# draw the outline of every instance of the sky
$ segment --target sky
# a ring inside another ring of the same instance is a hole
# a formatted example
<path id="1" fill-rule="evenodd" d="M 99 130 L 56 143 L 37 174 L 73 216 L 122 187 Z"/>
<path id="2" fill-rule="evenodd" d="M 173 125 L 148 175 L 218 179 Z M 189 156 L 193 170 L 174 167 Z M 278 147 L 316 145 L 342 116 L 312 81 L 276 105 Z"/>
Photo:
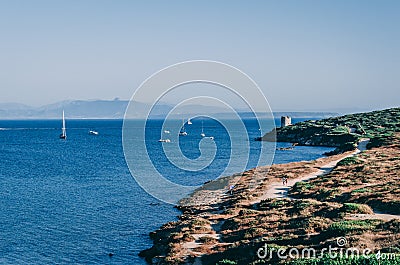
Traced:
<path id="1" fill-rule="evenodd" d="M 0 1 L 0 103 L 15 102 L 36 106 L 69 99 L 129 99 L 137 87 L 149 76 L 161 69 L 179 62 L 198 59 L 219 61 L 234 66 L 247 74 L 259 85 L 273 110 L 309 111 L 314 110 L 334 111 L 339 110 L 368 110 L 399 106 L 400 87 L 400 1 L 173 1 L 76 1 L 19 1 Z M 189 89 L 197 89 L 193 84 Z"/>

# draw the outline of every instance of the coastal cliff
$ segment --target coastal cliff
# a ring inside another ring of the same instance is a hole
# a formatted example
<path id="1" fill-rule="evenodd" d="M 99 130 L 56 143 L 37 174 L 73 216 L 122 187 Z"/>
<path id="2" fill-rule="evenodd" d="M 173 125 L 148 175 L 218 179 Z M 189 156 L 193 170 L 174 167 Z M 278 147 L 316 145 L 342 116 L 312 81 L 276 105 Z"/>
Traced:
<path id="1" fill-rule="evenodd" d="M 349 151 L 311 161 L 297 162 L 252 169 L 243 173 L 224 178 L 219 190 L 207 188 L 212 182 L 197 190 L 177 207 L 182 213 L 177 221 L 167 223 L 150 235 L 154 246 L 139 253 L 151 264 L 255 264 L 311 264 L 315 265 L 324 264 L 384 264 L 388 265 L 400 263 L 400 145 L 399 108 L 390 110 L 332 118 L 337 122 L 342 120 L 344 125 L 338 126 L 351 126 L 345 121 L 360 120 L 364 131 L 360 135 L 371 137 L 367 146 L 368 150 Z M 356 259 L 350 258 L 330 259 L 323 255 L 313 259 L 295 258 L 280 259 L 275 251 L 269 257 L 260 257 L 258 251 L 267 245 L 272 249 L 278 250 L 314 248 L 319 255 L 328 246 L 336 246 L 338 237 L 346 238 L 346 247 L 368 248 L 373 251 L 390 255 L 391 259 L 379 260 L 373 255 Z M 296 134 L 291 140 L 306 139 L 311 131 L 305 126 L 306 137 Z M 250 189 L 248 185 L 255 177 L 259 183 L 256 189 Z M 237 183 L 231 195 L 226 192 L 231 183 Z M 279 186 L 283 176 L 289 180 L 289 185 Z"/>

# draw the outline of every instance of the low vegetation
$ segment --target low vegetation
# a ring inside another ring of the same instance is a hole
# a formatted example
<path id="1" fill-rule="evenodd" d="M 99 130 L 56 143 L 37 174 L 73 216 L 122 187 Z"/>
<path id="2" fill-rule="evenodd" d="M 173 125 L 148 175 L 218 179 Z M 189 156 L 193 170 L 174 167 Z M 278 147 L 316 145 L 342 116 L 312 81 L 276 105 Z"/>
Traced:
<path id="1" fill-rule="evenodd" d="M 331 155 L 341 153 L 355 149 L 358 141 L 362 138 L 371 138 L 371 142 L 369 148 L 381 146 L 387 141 L 387 138 L 400 131 L 400 108 L 394 108 L 390 109 L 365 113 L 351 114 L 343 116 L 330 118 L 314 121 L 311 120 L 297 123 L 283 128 L 279 128 L 257 139 L 260 140 L 296 143 L 302 145 L 311 145 L 335 147 L 337 149 L 326 154 Z"/>
<path id="2" fill-rule="evenodd" d="M 298 198 L 313 198 L 320 201 L 326 201 L 330 202 L 364 204 L 380 212 L 395 214 L 400 214 L 400 162 L 399 158 L 400 148 L 400 134 L 394 134 L 389 140 L 386 145 L 366 151 L 356 157 L 349 157 L 340 161 L 334 171 L 325 176 L 311 180 L 305 183 L 298 183 L 291 189 L 291 196 Z M 347 204 L 349 208 L 351 204 Z"/>

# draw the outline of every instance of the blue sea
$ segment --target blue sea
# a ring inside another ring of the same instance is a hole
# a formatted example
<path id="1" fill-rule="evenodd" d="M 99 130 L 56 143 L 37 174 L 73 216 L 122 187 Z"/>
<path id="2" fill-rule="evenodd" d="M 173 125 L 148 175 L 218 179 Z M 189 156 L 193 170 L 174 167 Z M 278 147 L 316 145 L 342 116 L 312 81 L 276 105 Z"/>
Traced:
<path id="1" fill-rule="evenodd" d="M 19 120 L 17 121 L 0 121 L 0 264 L 146 264 L 144 260 L 138 257 L 138 252 L 151 246 L 151 241 L 147 233 L 156 229 L 164 223 L 175 220 L 179 213 L 172 205 L 161 202 L 145 192 L 135 181 L 130 172 L 125 160 L 122 144 L 122 120 L 67 120 L 67 140 L 59 139 L 61 123 L 59 120 Z M 179 144 L 184 155 L 190 158 L 197 158 L 200 152 L 198 146 L 202 124 L 205 132 L 212 133 L 217 149 L 215 160 L 202 172 L 185 171 L 171 165 L 162 153 L 162 143 L 159 143 L 162 121 L 152 120 L 146 124 L 149 132 L 146 136 L 148 152 L 155 162 L 155 167 L 172 181 L 192 185 L 198 185 L 219 175 L 228 162 L 230 154 L 230 140 L 224 127 L 214 120 L 193 121 L 192 125 L 186 127 L 188 134 Z M 298 147 L 290 151 L 275 151 L 274 163 L 317 159 L 332 148 L 316 147 Z M 252 119 L 244 120 L 250 141 L 238 136 L 234 141 L 247 141 L 250 148 L 250 156 L 242 158 L 249 160 L 245 168 L 253 168 L 256 164 L 262 143 L 253 141 L 254 137 L 261 135 L 257 121 Z M 99 136 L 88 135 L 89 130 L 99 131 Z M 278 143 L 278 147 L 287 147 L 288 143 Z"/>

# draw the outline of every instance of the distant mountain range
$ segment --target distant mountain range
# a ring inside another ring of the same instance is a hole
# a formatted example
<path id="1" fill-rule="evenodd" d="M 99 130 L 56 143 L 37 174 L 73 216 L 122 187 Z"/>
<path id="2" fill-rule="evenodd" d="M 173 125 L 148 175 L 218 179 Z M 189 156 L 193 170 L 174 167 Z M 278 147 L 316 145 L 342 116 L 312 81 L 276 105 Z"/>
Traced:
<path id="1" fill-rule="evenodd" d="M 68 100 L 38 107 L 33 107 L 17 103 L 0 103 L 0 119 L 59 119 L 63 109 L 68 119 L 123 119 L 129 101 L 125 100 Z M 208 107 L 200 105 L 191 105 L 189 106 L 183 106 L 178 113 L 172 116 L 174 118 L 182 118 L 182 116 L 192 116 L 200 114 L 207 115 L 214 114 L 218 114 L 218 117 L 228 118 L 233 116 L 223 108 L 215 107 Z M 275 117 L 286 115 L 296 118 L 322 118 L 338 116 L 338 113 L 328 112 L 274 112 Z M 150 118 L 162 118 L 175 107 L 166 103 L 161 103 L 156 105 L 152 111 Z M 132 115 L 136 118 L 143 118 L 145 115 L 145 111 L 149 106 L 147 103 L 135 102 L 137 112 Z M 252 113 L 238 110 L 239 115 L 244 118 L 253 116 Z M 266 115 L 262 113 L 257 114 L 261 117 Z"/>

